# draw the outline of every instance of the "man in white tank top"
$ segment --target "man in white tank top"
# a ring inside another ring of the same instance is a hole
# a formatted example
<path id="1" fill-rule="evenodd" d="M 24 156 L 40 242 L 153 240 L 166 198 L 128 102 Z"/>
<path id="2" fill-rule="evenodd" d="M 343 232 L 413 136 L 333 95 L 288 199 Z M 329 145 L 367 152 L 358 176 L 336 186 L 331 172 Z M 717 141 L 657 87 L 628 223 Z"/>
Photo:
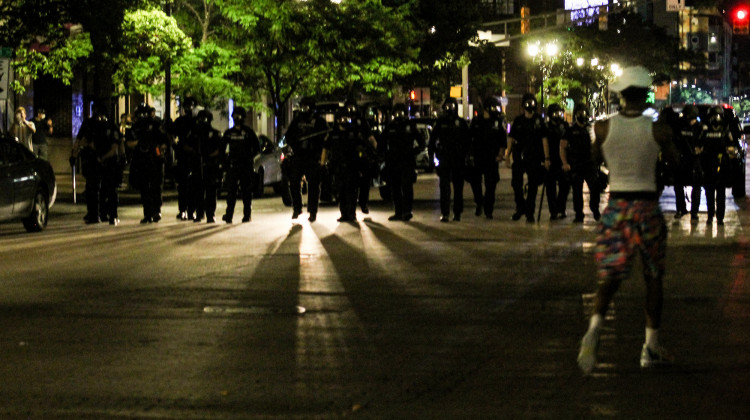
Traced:
<path id="1" fill-rule="evenodd" d="M 658 203 L 659 193 L 656 180 L 656 168 L 659 154 L 676 168 L 678 156 L 673 144 L 671 127 L 663 123 L 653 123 L 650 117 L 644 116 L 647 95 L 651 85 L 651 77 L 646 69 L 640 66 L 624 68 L 622 75 L 610 85 L 610 90 L 621 93 L 621 108 L 618 114 L 608 120 L 597 122 L 594 128 L 596 138 L 593 148 L 594 159 L 598 162 L 604 161 L 609 169 L 610 199 L 599 223 L 596 250 L 596 259 L 599 284 L 589 328 L 582 340 L 578 360 L 579 367 L 587 374 L 594 370 L 600 330 L 609 304 L 622 281 L 628 277 L 636 249 L 642 257 L 643 275 L 646 286 L 646 339 L 641 351 L 640 365 L 645 368 L 671 362 L 672 358 L 658 343 L 658 330 L 660 326 L 663 297 L 662 283 L 665 267 L 667 228 Z"/>

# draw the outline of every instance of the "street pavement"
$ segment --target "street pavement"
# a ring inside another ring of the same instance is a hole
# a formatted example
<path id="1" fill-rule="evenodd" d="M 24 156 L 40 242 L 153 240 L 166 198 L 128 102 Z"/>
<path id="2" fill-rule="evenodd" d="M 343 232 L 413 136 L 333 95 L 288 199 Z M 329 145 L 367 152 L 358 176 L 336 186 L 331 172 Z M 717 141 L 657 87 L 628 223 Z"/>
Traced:
<path id="1" fill-rule="evenodd" d="M 677 356 L 675 366 L 643 371 L 638 363 L 644 337 L 643 288 L 638 263 L 617 295 L 602 334 L 599 363 L 592 376 L 582 376 L 575 361 L 596 283 L 592 249 L 597 225 L 588 213 L 584 225 L 573 225 L 570 218 L 550 222 L 545 207 L 540 223 L 513 222 L 509 170 L 502 169 L 494 220 L 474 216 L 470 189 L 465 187 L 466 211 L 461 222 L 439 223 L 437 177 L 422 173 L 416 188 L 415 218 L 409 223 L 386 221 L 392 209 L 373 192 L 370 215 L 358 214 L 358 222 L 338 224 L 336 206 L 323 205 L 316 223 L 290 219 L 291 211 L 275 196 L 255 200 L 252 223 L 211 225 L 177 221 L 173 192 L 168 192 L 161 224 L 141 225 L 136 195 L 123 190 L 122 225 L 83 225 L 84 204 L 73 204 L 65 166 L 55 163 L 62 187 L 45 233 L 26 234 L 20 224 L 0 225 L 1 290 L 0 295 L 0 419 L 271 419 L 350 418 L 395 419 L 620 418 L 657 419 L 686 418 L 737 419 L 750 417 L 749 375 L 750 293 L 747 201 L 730 198 L 725 226 L 706 225 L 703 212 L 698 223 L 672 220 L 674 193 L 668 188 L 661 200 L 670 231 L 661 342 Z"/>

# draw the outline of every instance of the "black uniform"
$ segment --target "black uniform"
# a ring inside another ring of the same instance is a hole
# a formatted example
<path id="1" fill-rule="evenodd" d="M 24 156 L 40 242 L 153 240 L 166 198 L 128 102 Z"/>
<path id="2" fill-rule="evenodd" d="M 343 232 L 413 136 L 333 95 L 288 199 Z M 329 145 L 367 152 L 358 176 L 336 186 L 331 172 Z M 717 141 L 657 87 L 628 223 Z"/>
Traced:
<path id="1" fill-rule="evenodd" d="M 568 123 L 562 119 L 550 118 L 547 127 L 547 135 L 550 159 L 550 166 L 547 172 L 545 183 L 547 201 L 551 219 L 555 219 L 566 216 L 566 212 L 567 198 L 570 191 L 570 184 L 562 169 L 562 163 L 559 150 L 561 137 L 562 139 L 569 127 Z"/>
<path id="2" fill-rule="evenodd" d="M 341 216 L 339 221 L 356 221 L 356 206 L 363 168 L 366 164 L 364 153 L 367 139 L 363 139 L 357 127 L 352 124 L 342 125 L 336 124 L 324 143 L 324 148 L 327 152 L 328 167 L 333 177 L 334 188 L 336 188 Z"/>
<path id="3" fill-rule="evenodd" d="M 188 208 L 195 208 L 195 222 L 202 221 L 205 214 L 208 223 L 214 223 L 216 206 L 217 188 L 220 171 L 222 140 L 220 132 L 214 129 L 208 121 L 202 122 L 198 121 L 195 125 L 188 136 L 186 143 L 190 150 L 190 165 L 188 181 L 190 193 Z"/>
<path id="4" fill-rule="evenodd" d="M 360 147 L 364 148 L 364 153 L 362 157 L 362 166 L 359 171 L 358 180 L 358 203 L 363 213 L 369 213 L 369 195 L 372 184 L 373 178 L 377 172 L 378 166 L 378 161 L 376 151 L 376 146 L 369 142 L 371 136 L 375 139 L 371 129 L 367 121 L 357 115 L 352 117 L 350 129 L 355 130 Z"/>
<path id="5" fill-rule="evenodd" d="M 386 182 L 390 189 L 395 211 L 391 220 L 408 220 L 412 219 L 413 199 L 413 185 L 416 180 L 416 156 L 425 146 L 425 140 L 414 122 L 405 118 L 397 118 L 390 122 L 385 128 L 378 143 L 380 154 L 384 156 L 386 176 Z"/>
<path id="6" fill-rule="evenodd" d="M 132 134 L 137 141 L 132 153 L 132 158 L 130 168 L 130 184 L 140 192 L 143 209 L 143 218 L 142 223 L 157 222 L 161 219 L 162 191 L 162 185 L 164 173 L 164 158 L 162 151 L 167 143 L 167 137 L 160 129 L 158 120 L 150 117 L 142 117 L 137 119 L 128 134 Z"/>
<path id="7" fill-rule="evenodd" d="M 184 115 L 177 118 L 171 126 L 169 131 L 172 136 L 177 138 L 178 140 L 173 149 L 175 154 L 176 165 L 175 170 L 175 181 L 177 184 L 179 218 L 183 220 L 194 219 L 195 208 L 191 205 L 189 180 L 191 168 L 194 157 L 190 152 L 186 151 L 183 146 L 195 124 L 196 118 L 191 115 Z"/>
<path id="8" fill-rule="evenodd" d="M 471 125 L 472 142 L 470 152 L 470 166 L 467 170 L 468 180 L 471 186 L 476 206 L 476 215 L 479 216 L 483 210 L 487 218 L 492 218 L 494 208 L 496 187 L 499 180 L 499 163 L 497 158 L 507 147 L 507 134 L 505 121 L 500 114 L 491 114 L 487 117 L 481 116 L 473 119 Z M 483 194 L 482 187 L 482 181 L 483 177 L 485 189 Z"/>
<path id="9" fill-rule="evenodd" d="M 545 158 L 543 148 L 543 138 L 547 137 L 547 128 L 541 116 L 536 112 L 529 118 L 522 114 L 514 119 L 509 136 L 515 140 L 512 149 L 513 160 L 511 185 L 513 189 L 516 209 L 516 215 L 526 214 L 527 221 L 534 221 L 535 204 L 538 187 L 544 180 L 545 170 L 543 166 Z M 524 199 L 524 173 L 528 179 L 528 194 Z"/>
<path id="10" fill-rule="evenodd" d="M 115 224 L 118 219 L 118 199 L 117 188 L 121 181 L 119 166 L 120 165 L 118 151 L 120 147 L 120 134 L 115 125 L 108 121 L 105 116 L 86 119 L 81 126 L 78 135 L 82 147 L 80 154 L 83 170 L 83 174 L 86 179 L 85 195 L 87 204 L 87 214 L 84 219 L 88 223 L 110 220 Z"/>
<path id="11" fill-rule="evenodd" d="M 226 213 L 222 219 L 228 223 L 232 222 L 237 196 L 238 187 L 241 187 L 243 204 L 243 222 L 251 221 L 252 193 L 258 180 L 254 171 L 254 158 L 260 154 L 260 142 L 256 134 L 251 128 L 244 125 L 236 125 L 224 132 L 224 141 L 226 145 L 227 155 L 226 159 L 228 192 Z"/>
<path id="12" fill-rule="evenodd" d="M 465 173 L 465 166 L 471 140 L 471 135 L 468 123 L 463 119 L 454 114 L 445 114 L 436 121 L 430 140 L 429 147 L 438 160 L 439 164 L 437 171 L 439 177 L 440 193 L 440 207 L 443 220 L 447 220 L 450 211 L 451 197 L 451 187 L 453 187 L 454 198 L 453 203 L 454 220 L 460 220 L 463 209 L 463 188 Z"/>
<path id="13" fill-rule="evenodd" d="M 589 192 L 589 207 L 596 219 L 599 213 L 600 195 L 600 188 L 597 182 L 598 178 L 598 168 L 592 157 L 592 141 L 590 131 L 591 125 L 587 123 L 583 126 L 576 124 L 569 126 L 562 138 L 568 143 L 565 152 L 567 162 L 570 166 L 569 181 L 572 191 L 572 198 L 576 222 L 582 222 L 584 217 L 583 208 L 583 183 L 586 182 Z"/>
<path id="14" fill-rule="evenodd" d="M 301 114 L 292 121 L 285 135 L 288 145 L 293 153 L 289 157 L 289 178 L 294 218 L 301 214 L 302 208 L 301 181 L 304 175 L 307 182 L 308 194 L 308 202 L 307 206 L 310 217 L 314 220 L 317 214 L 320 195 L 321 157 L 324 140 L 328 132 L 328 127 L 324 119 L 312 113 Z"/>
<path id="15" fill-rule="evenodd" d="M 700 161 L 695 153 L 695 147 L 699 147 L 702 142 L 704 126 L 696 120 L 692 118 L 693 124 L 684 118 L 680 120 L 680 125 L 674 138 L 675 146 L 679 154 L 679 164 L 674 175 L 674 185 L 676 205 L 676 211 L 679 216 L 687 213 L 685 192 L 684 186 L 692 186 L 691 199 L 691 215 L 697 218 L 700 203 L 701 193 L 701 187 L 703 180 L 703 173 Z"/>
<path id="16" fill-rule="evenodd" d="M 730 156 L 726 148 L 734 147 L 735 151 L 739 150 L 739 142 L 733 139 L 730 130 L 722 124 L 719 128 L 708 124 L 703 133 L 701 144 L 703 148 L 700 158 L 704 177 L 704 187 L 706 195 L 708 222 L 711 223 L 715 214 L 718 223 L 723 223 L 726 203 L 726 188 L 732 187 L 732 167 L 738 163 L 738 155 Z"/>

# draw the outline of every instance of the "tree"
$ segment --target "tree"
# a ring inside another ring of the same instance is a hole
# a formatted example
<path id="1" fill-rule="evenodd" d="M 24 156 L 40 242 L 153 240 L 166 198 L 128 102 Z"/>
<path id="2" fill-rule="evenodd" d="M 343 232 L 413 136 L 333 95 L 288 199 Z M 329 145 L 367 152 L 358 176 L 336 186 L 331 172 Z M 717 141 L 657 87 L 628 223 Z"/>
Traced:
<path id="1" fill-rule="evenodd" d="M 316 95 L 328 93 L 357 83 L 368 91 L 387 90 L 386 85 L 397 76 L 413 71 L 415 67 L 411 62 L 416 55 L 409 38 L 410 24 L 407 19 L 410 3 L 388 7 L 379 0 L 350 0 L 337 4 L 327 0 L 257 0 L 250 3 L 240 0 L 216 0 L 222 15 L 232 24 L 222 27 L 222 36 L 239 61 L 241 72 L 232 75 L 231 79 L 243 88 L 244 95 L 236 98 L 240 103 L 253 101 L 252 93 L 260 89 L 268 94 L 270 107 L 277 118 L 282 115 L 284 105 L 297 95 Z M 277 125 L 277 138 L 281 133 L 281 126 Z"/>
<path id="2" fill-rule="evenodd" d="M 148 92 L 153 94 L 163 90 L 163 85 L 159 82 L 164 78 L 165 65 L 175 62 L 190 52 L 192 48 L 190 40 L 177 26 L 174 18 L 167 16 L 163 11 L 155 9 L 129 11 L 124 18 L 122 26 L 122 35 L 123 47 L 121 53 L 116 56 L 116 68 L 113 77 L 118 93 Z"/>

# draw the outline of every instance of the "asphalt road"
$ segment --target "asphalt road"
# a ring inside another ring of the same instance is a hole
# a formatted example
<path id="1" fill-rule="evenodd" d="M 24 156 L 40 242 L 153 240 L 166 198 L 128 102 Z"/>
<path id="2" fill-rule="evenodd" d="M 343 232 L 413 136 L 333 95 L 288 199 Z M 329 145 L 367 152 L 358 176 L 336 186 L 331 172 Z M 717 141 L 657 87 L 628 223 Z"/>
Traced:
<path id="1" fill-rule="evenodd" d="M 0 226 L 0 419 L 279 419 L 350 418 L 405 419 L 570 418 L 748 418 L 750 414 L 750 292 L 747 202 L 731 205 L 723 228 L 683 220 L 671 224 L 662 343 L 678 357 L 673 368 L 641 371 L 638 362 L 643 339 L 643 290 L 638 269 L 621 290 L 609 315 L 600 348 L 600 363 L 593 376 L 583 377 L 575 364 L 579 341 L 587 325 L 588 304 L 596 282 L 591 247 L 596 226 L 589 216 L 581 227 L 567 220 L 548 222 L 546 209 L 539 225 L 510 221 L 512 201 L 507 170 L 503 170 L 495 220 L 474 216 L 470 198 L 463 222 L 439 223 L 436 177 L 420 177 L 414 221 L 387 222 L 391 209 L 373 194 L 372 212 L 352 224 L 338 224 L 336 207 L 323 206 L 316 223 L 290 220 L 291 213 L 276 196 L 255 201 L 252 223 L 234 225 L 177 222 L 175 201 L 167 201 L 161 224 L 139 225 L 140 207 L 131 203 L 121 208 L 122 225 L 83 225 L 84 204 L 73 205 L 65 194 L 53 209 L 47 231 L 28 235 L 19 224 Z M 671 220 L 669 192 L 662 202 Z"/>

